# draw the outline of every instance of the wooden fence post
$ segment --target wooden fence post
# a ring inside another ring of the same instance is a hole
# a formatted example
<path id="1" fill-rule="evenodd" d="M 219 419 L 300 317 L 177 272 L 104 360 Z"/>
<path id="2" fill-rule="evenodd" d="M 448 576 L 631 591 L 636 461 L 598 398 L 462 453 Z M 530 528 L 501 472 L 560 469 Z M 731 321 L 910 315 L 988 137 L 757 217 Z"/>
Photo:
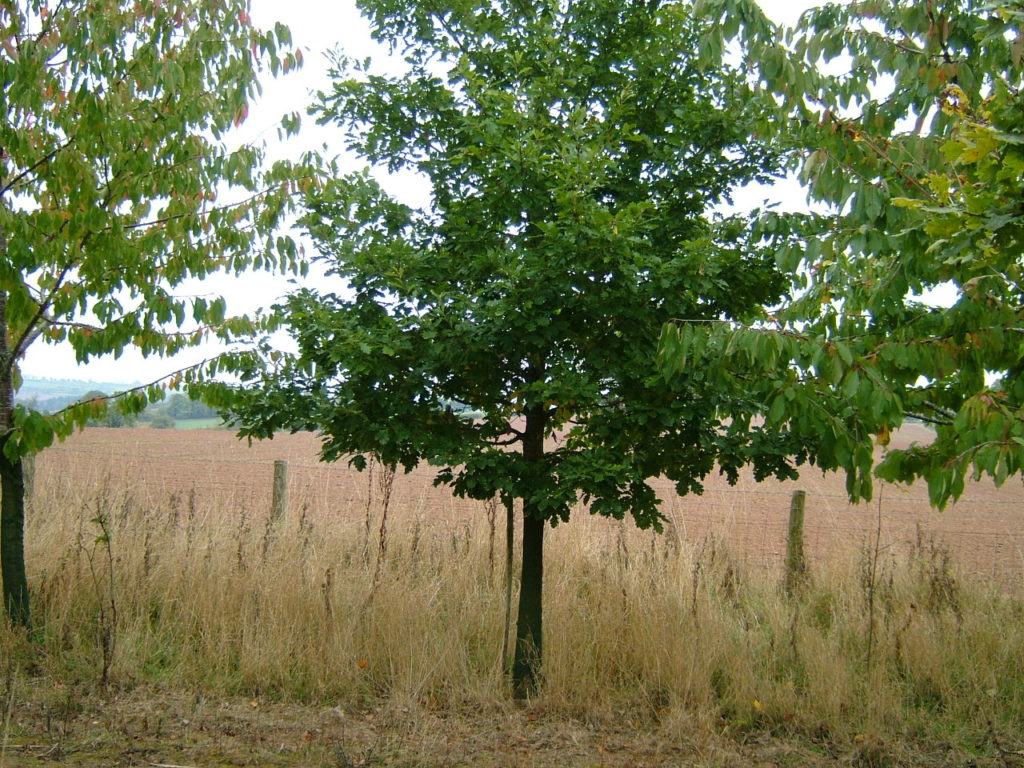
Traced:
<path id="1" fill-rule="evenodd" d="M 791 595 L 805 579 L 807 574 L 807 569 L 803 545 L 803 529 L 806 498 L 806 492 L 802 490 L 795 490 L 792 497 L 789 518 L 786 564 L 785 587 L 787 594 Z"/>
<path id="2" fill-rule="evenodd" d="M 285 517 L 287 508 L 288 486 L 288 466 L 287 461 L 277 459 L 274 463 L 272 506 L 272 520 L 276 523 L 280 523 Z"/>
<path id="3" fill-rule="evenodd" d="M 36 460 L 35 454 L 28 454 L 21 459 L 22 469 L 24 498 L 27 503 L 31 502 L 34 491 Z"/>

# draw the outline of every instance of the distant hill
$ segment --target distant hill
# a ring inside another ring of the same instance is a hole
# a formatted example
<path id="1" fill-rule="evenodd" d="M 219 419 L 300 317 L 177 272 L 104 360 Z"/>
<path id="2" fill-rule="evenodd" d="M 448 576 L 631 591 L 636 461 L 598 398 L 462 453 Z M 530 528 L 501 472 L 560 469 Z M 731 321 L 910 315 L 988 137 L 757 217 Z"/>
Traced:
<path id="1" fill-rule="evenodd" d="M 55 411 L 77 401 L 86 393 L 93 390 L 99 390 L 108 394 L 122 391 L 137 385 L 133 383 L 115 382 L 101 382 L 71 379 L 25 378 L 16 396 L 16 403 L 31 403 L 41 411 Z"/>

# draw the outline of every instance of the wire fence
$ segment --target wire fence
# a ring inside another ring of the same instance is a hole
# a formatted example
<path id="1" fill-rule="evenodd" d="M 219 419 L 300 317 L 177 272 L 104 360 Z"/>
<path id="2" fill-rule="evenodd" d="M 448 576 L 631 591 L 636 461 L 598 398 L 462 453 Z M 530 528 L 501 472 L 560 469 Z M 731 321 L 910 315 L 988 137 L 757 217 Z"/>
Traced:
<path id="1" fill-rule="evenodd" d="M 875 503 L 850 505 L 841 475 L 824 475 L 812 467 L 798 481 L 757 483 L 747 474 L 733 487 L 717 476 L 707 478 L 704 494 L 679 497 L 668 480 L 651 481 L 661 500 L 668 535 L 696 546 L 714 536 L 752 568 L 780 569 L 784 560 L 790 500 L 795 489 L 807 491 L 807 511 L 804 532 L 808 561 L 822 567 L 838 557 L 856 556 L 856 550 L 877 537 L 883 549 L 894 554 L 910 551 L 924 537 L 949 550 L 964 571 L 1016 587 L 1024 585 L 1024 528 L 1021 516 L 1024 488 L 1016 479 L 999 488 L 986 481 L 970 485 L 964 497 L 941 514 L 931 508 L 923 486 L 880 486 Z M 151 503 L 186 497 L 224 515 L 235 508 L 270 513 L 275 461 L 287 461 L 289 494 L 285 513 L 329 519 L 364 514 L 374 504 L 374 479 L 341 461 L 329 465 L 318 461 L 318 438 L 309 434 L 277 436 L 274 440 L 246 445 L 227 432 L 90 429 L 39 455 L 36 486 L 68 485 L 79 490 L 107 486 L 126 488 Z M 410 520 L 425 528 L 445 529 L 482 518 L 484 503 L 454 497 L 446 487 L 435 487 L 432 468 L 419 468 L 408 474 L 398 473 L 390 501 L 393 527 Z M 581 504 L 569 526 L 559 526 L 553 535 L 612 537 L 622 535 L 620 523 L 589 516 Z M 651 532 L 631 531 L 628 535 L 645 541 Z"/>

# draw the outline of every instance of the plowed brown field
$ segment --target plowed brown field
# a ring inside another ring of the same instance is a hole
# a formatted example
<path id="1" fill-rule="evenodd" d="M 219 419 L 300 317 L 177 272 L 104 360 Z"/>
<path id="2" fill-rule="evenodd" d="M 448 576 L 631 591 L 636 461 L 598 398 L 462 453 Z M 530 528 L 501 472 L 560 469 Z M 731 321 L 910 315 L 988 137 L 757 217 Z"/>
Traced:
<path id="1" fill-rule="evenodd" d="M 829 560 L 874 542 L 877 533 L 884 553 L 904 553 L 919 536 L 930 537 L 950 551 L 957 568 L 1016 590 L 1024 588 L 1024 489 L 1018 478 L 997 489 L 988 481 L 972 484 L 960 502 L 941 513 L 929 508 L 925 486 L 883 486 L 880 503 L 849 505 L 842 477 L 807 468 L 799 481 L 755 483 L 749 476 L 732 488 L 717 476 L 709 477 L 704 496 L 677 497 L 668 483 L 656 482 L 671 534 L 698 547 L 710 536 L 720 537 L 734 557 L 753 570 L 777 570 L 783 563 L 788 512 L 793 489 L 807 490 L 806 548 L 812 569 L 826 567 Z M 363 515 L 369 489 L 368 478 L 342 463 L 328 465 L 317 462 L 318 439 L 312 434 L 281 435 L 270 441 L 248 444 L 227 431 L 205 430 L 188 431 L 90 428 L 38 456 L 37 488 L 66 484 L 87 493 L 103 487 L 128 488 L 136 498 L 158 501 L 196 499 L 223 512 L 245 507 L 262 513 L 269 507 L 274 460 L 289 461 L 290 513 L 323 516 Z M 482 514 L 481 503 L 454 498 L 445 488 L 433 488 L 431 469 L 421 468 L 396 480 L 390 505 L 396 522 L 413 517 L 427 527 L 459 525 Z M 569 525 L 558 527 L 555 536 L 615 535 L 619 524 L 578 513 Z M 897 442 L 927 441 L 929 433 L 921 427 L 908 427 L 898 435 Z"/>

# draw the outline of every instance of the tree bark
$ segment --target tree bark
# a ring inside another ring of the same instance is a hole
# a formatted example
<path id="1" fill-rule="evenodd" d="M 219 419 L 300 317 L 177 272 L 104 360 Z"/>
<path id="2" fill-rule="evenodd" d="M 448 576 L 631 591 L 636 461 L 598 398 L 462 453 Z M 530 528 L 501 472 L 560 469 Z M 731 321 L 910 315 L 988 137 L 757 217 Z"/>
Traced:
<path id="1" fill-rule="evenodd" d="M 543 629 L 542 596 L 543 570 L 543 538 L 546 521 L 531 514 L 530 504 L 524 506 L 523 533 L 523 555 L 516 638 L 515 657 L 513 667 L 513 684 L 516 698 L 523 699 L 538 692 L 543 653 L 542 633 Z"/>
<path id="2" fill-rule="evenodd" d="M 539 687 L 543 653 L 543 623 L 542 600 L 543 574 L 543 541 L 546 521 L 535 499 L 525 498 L 523 505 L 523 552 L 514 662 L 513 667 L 513 689 L 515 698 L 522 699 L 536 693 Z M 543 473 L 545 416 L 543 409 L 528 410 L 523 442 L 523 454 L 538 476 Z"/>
<path id="3" fill-rule="evenodd" d="M 24 488 L 21 461 L 13 462 L 3 454 L 3 447 L 9 437 L 5 436 L 0 439 L 0 490 L 2 494 L 0 501 L 0 571 L 2 575 L 3 603 L 8 617 L 13 625 L 29 628 L 30 624 L 29 598 L 24 555 Z"/>
<path id="4" fill-rule="evenodd" d="M 26 628 L 30 626 L 29 600 L 24 555 L 24 529 L 25 495 L 22 461 L 11 461 L 3 451 L 13 430 L 14 390 L 13 382 L 14 362 L 8 343 L 7 310 L 7 294 L 0 291 L 0 576 L 4 609 L 12 624 Z M 0 237 L 0 248 L 4 244 Z"/>

